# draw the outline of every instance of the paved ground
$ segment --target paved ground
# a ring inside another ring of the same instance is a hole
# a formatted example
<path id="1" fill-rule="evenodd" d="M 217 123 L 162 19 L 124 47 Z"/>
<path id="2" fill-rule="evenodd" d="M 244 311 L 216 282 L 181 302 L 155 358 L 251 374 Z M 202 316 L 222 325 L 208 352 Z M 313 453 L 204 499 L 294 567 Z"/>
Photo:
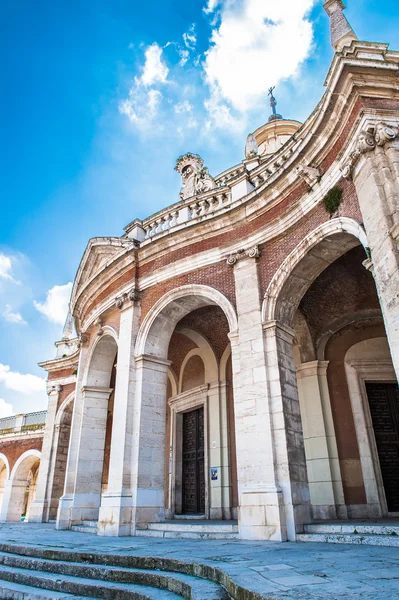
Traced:
<path id="1" fill-rule="evenodd" d="M 14 543 L 59 549 L 142 556 L 166 557 L 216 566 L 228 573 L 235 581 L 250 590 L 258 592 L 268 599 L 287 600 L 348 600 L 362 599 L 375 600 L 381 597 L 385 600 L 399 600 L 399 548 L 344 545 L 317 543 L 282 543 L 215 540 L 211 541 L 140 538 L 107 538 L 69 531 L 55 531 L 53 525 L 45 524 L 18 523 L 14 524 L 0 524 L 0 543 Z"/>

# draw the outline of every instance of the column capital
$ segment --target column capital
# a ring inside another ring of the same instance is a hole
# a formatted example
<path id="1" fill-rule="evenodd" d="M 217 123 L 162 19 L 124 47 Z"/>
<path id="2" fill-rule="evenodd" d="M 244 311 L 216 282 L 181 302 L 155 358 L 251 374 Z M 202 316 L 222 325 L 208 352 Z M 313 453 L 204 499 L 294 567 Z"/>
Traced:
<path id="1" fill-rule="evenodd" d="M 82 386 L 81 390 L 83 395 L 89 394 L 90 395 L 97 395 L 102 397 L 107 396 L 109 397 L 113 390 L 113 388 L 107 388 L 92 386 Z"/>
<path id="2" fill-rule="evenodd" d="M 280 330 L 278 331 L 284 334 L 283 335 L 287 336 L 288 341 L 292 342 L 295 336 L 295 333 L 293 329 L 287 325 L 280 322 L 281 321 L 273 320 L 272 321 L 262 322 L 262 326 L 265 333 L 270 335 L 270 331 L 271 332 L 275 333 L 276 330 Z"/>
<path id="3" fill-rule="evenodd" d="M 250 247 L 240 249 L 234 252 L 229 254 L 226 260 L 227 264 L 232 267 L 239 261 L 246 258 L 255 259 L 259 258 L 260 254 L 260 250 L 258 244 Z"/>
<path id="4" fill-rule="evenodd" d="M 366 129 L 362 129 L 354 138 L 352 145 L 352 148 L 349 154 L 341 165 L 340 170 L 344 178 L 350 179 L 352 176 L 354 168 L 361 156 L 375 150 L 376 146 L 381 147 L 399 136 L 399 132 L 398 128 L 382 121 L 380 121 Z"/>
<path id="5" fill-rule="evenodd" d="M 135 359 L 136 363 L 151 363 L 163 366 L 168 368 L 172 363 L 172 361 L 164 359 L 160 357 L 153 355 L 141 354 L 143 355 L 135 356 Z"/>
<path id="6" fill-rule="evenodd" d="M 50 395 L 52 394 L 57 395 L 62 391 L 63 387 L 61 384 L 56 384 L 51 386 L 49 386 L 47 390 L 47 394 Z"/>
<path id="7" fill-rule="evenodd" d="M 127 306 L 131 306 L 134 303 L 140 301 L 141 296 L 139 291 L 136 285 L 128 291 L 116 297 L 114 301 L 117 308 L 121 309 L 121 310 Z"/>
<path id="8" fill-rule="evenodd" d="M 322 361 L 316 360 L 300 364 L 296 368 L 297 375 L 298 379 L 302 379 L 302 378 L 311 376 L 320 375 L 325 375 L 329 362 L 330 361 Z"/>

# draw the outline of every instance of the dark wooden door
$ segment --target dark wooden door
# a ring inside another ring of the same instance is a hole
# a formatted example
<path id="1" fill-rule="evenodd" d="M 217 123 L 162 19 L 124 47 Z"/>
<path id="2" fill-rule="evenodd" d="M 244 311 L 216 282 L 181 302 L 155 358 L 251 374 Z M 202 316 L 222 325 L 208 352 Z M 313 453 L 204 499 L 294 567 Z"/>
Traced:
<path id="1" fill-rule="evenodd" d="M 205 483 L 204 460 L 204 408 L 197 409 L 183 414 L 183 499 L 182 506 L 184 514 L 201 514 L 205 512 Z"/>
<path id="2" fill-rule="evenodd" d="M 367 382 L 366 385 L 377 448 L 388 508 L 390 512 L 399 512 L 399 389 L 396 384 L 378 383 Z"/>

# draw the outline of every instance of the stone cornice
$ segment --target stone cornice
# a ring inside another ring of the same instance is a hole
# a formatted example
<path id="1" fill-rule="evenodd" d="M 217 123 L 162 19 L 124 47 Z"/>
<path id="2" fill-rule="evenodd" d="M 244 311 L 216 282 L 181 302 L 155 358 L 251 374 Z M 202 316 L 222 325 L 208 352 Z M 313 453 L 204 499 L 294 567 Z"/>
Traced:
<path id="1" fill-rule="evenodd" d="M 45 361 L 38 363 L 39 366 L 43 368 L 48 372 L 52 372 L 68 368 L 75 368 L 78 363 L 79 359 L 80 349 L 75 352 L 67 357 L 61 357 Z"/>

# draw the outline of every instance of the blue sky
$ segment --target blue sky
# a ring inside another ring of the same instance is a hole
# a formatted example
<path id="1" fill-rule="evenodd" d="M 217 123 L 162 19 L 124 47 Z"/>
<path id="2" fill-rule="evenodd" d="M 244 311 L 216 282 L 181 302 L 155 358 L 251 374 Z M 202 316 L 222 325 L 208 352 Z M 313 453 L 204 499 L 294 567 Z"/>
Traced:
<path id="1" fill-rule="evenodd" d="M 177 156 L 188 151 L 200 153 L 213 175 L 242 160 L 246 135 L 265 122 L 269 114 L 266 88 L 275 84 L 279 112 L 289 118 L 304 121 L 322 95 L 324 78 L 333 54 L 329 40 L 329 21 L 319 0 L 214 0 L 133 2 L 129 0 L 36 0 L 2 3 L 0 25 L 2 45 L 1 110 L 0 114 L 2 215 L 0 222 L 0 417 L 13 412 L 27 412 L 46 408 L 43 373 L 36 363 L 55 356 L 54 341 L 60 338 L 68 294 L 81 257 L 90 236 L 123 235 L 123 227 L 135 217 L 143 218 L 177 200 L 181 182 L 173 167 Z M 389 42 L 392 49 L 399 49 L 399 12 L 396 0 L 350 0 L 346 14 L 360 40 Z"/>

